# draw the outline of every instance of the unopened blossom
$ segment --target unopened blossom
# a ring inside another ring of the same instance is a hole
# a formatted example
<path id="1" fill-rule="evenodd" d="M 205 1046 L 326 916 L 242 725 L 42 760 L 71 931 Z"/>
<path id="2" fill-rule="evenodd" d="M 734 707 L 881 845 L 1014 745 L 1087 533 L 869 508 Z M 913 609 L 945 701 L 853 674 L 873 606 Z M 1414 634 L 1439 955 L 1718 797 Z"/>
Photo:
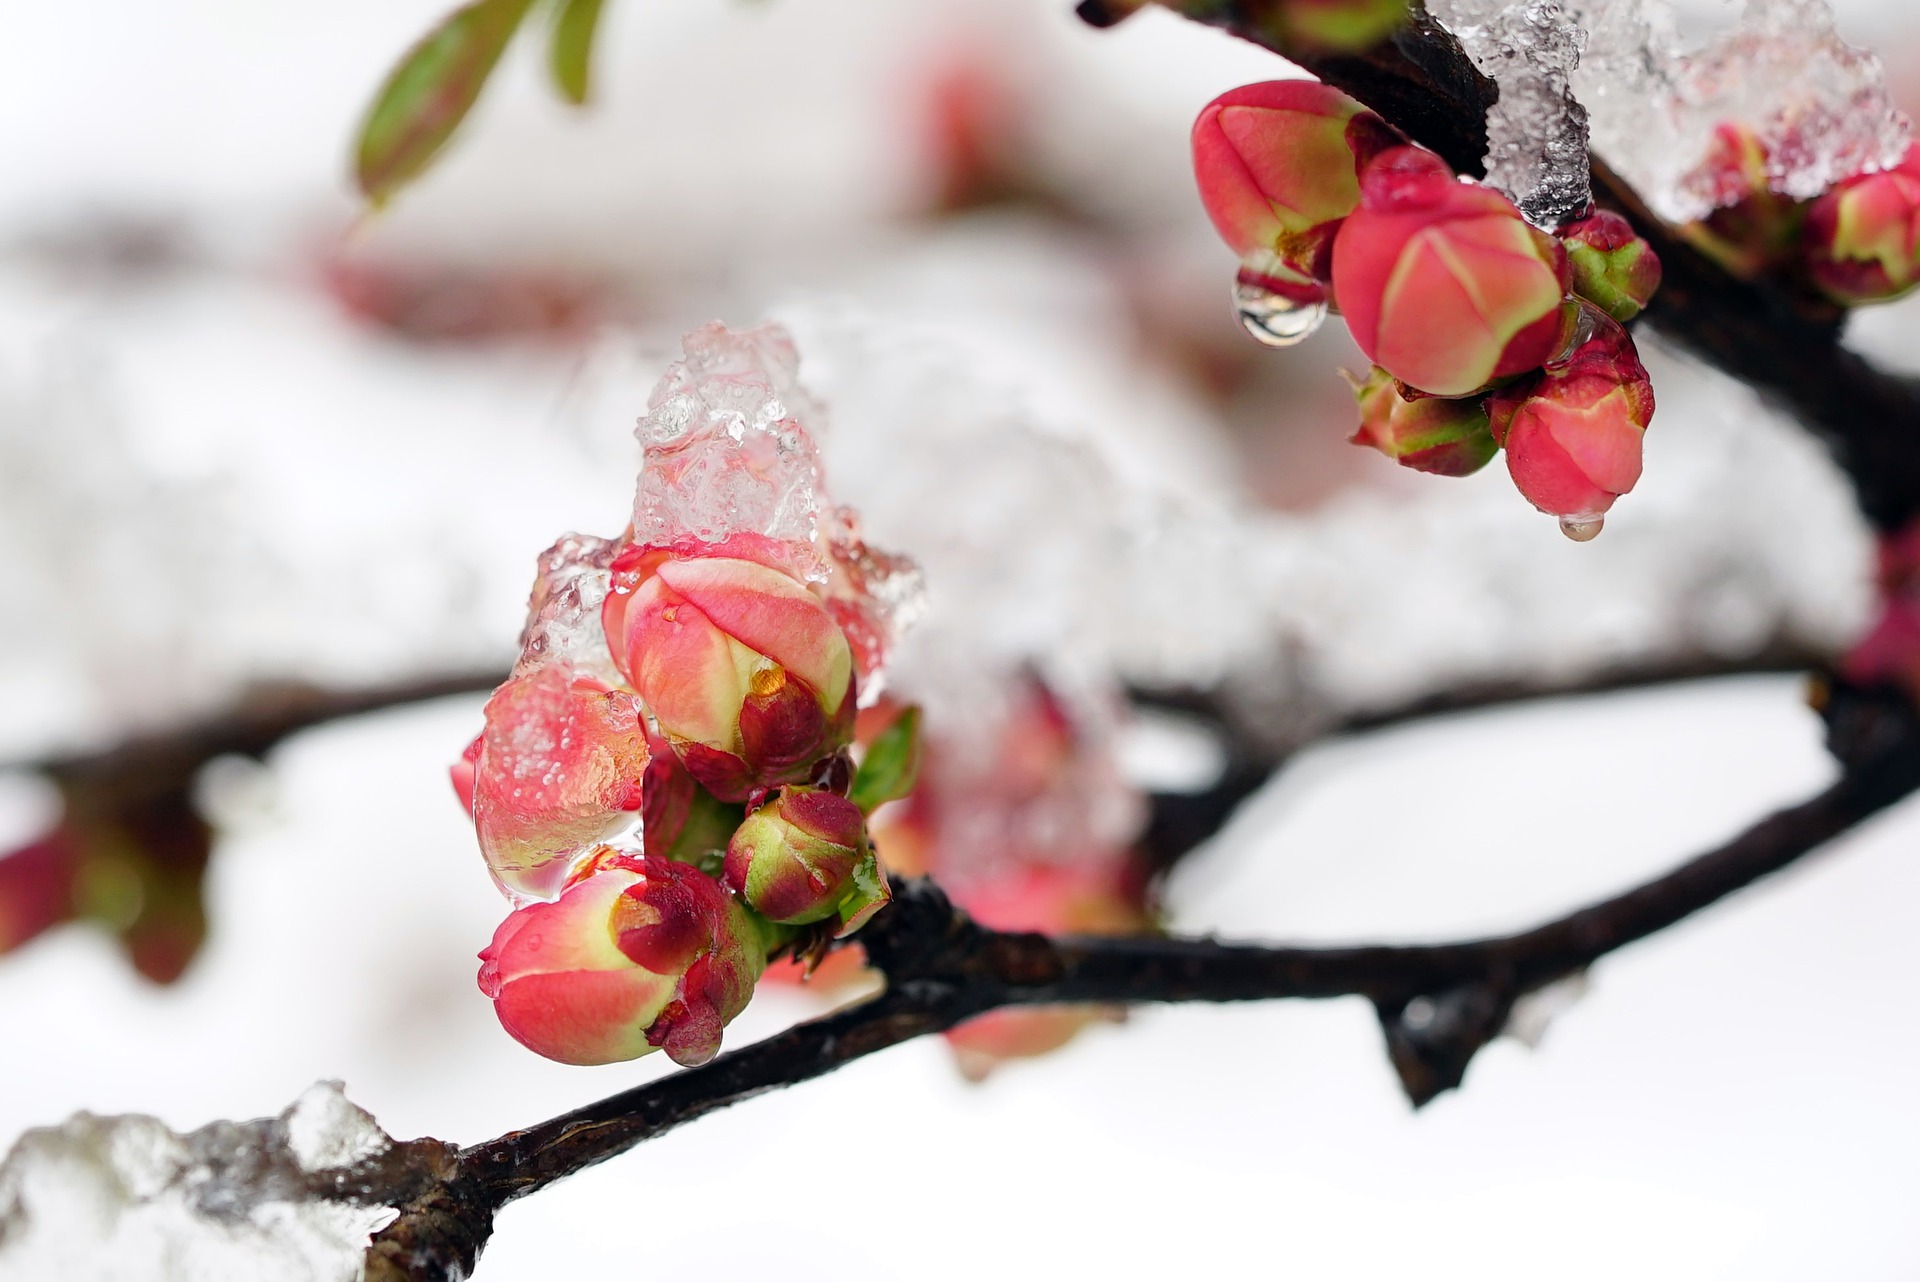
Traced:
<path id="1" fill-rule="evenodd" d="M 1727 121 L 1716 127 L 1707 157 L 1686 181 L 1715 205 L 1709 216 L 1680 228 L 1683 237 L 1734 275 L 1752 279 L 1787 260 L 1801 229 L 1806 207 L 1771 187 L 1767 147 L 1749 126 Z"/>
<path id="2" fill-rule="evenodd" d="M 1658 255 L 1622 216 L 1608 211 L 1599 211 L 1559 229 L 1557 233 L 1567 253 L 1574 292 L 1601 308 L 1616 321 L 1626 322 L 1641 312 L 1656 291 L 1663 275 Z"/>
<path id="3" fill-rule="evenodd" d="M 1365 380 L 1354 387 L 1361 420 L 1350 442 L 1371 447 L 1406 467 L 1438 475 L 1466 476 L 1482 468 L 1497 451 L 1483 397 L 1452 398 L 1405 396 L 1386 372 L 1376 367 Z"/>
<path id="4" fill-rule="evenodd" d="M 1345 94 L 1313 80 L 1287 80 L 1242 86 L 1218 97 L 1201 111 L 1192 130 L 1193 161 L 1202 202 L 1220 235 L 1265 287 L 1305 303 L 1324 300 L 1333 238 L 1339 224 L 1359 204 L 1358 166 L 1398 139 L 1381 120 Z"/>
<path id="5" fill-rule="evenodd" d="M 821 788 L 788 787 L 744 818 L 727 847 L 724 879 L 751 907 L 774 922 L 798 926 L 837 917 L 843 935 L 859 929 L 891 896 L 868 839 L 864 814 L 845 797 Z"/>
<path id="6" fill-rule="evenodd" d="M 681 1065 L 701 1065 L 719 1052 L 723 1027 L 744 1008 L 765 965 L 766 941 L 746 910 L 719 883 L 689 865 L 642 854 L 603 851 L 593 857 L 556 901 L 520 907 L 504 921 L 481 956 L 479 983 L 506 1031 L 533 1051 L 560 1062 L 587 1065 L 629 1060 L 657 1048 Z"/>
<path id="7" fill-rule="evenodd" d="M 1541 365 L 1562 341 L 1562 304 L 1567 286 L 1565 255 L 1556 241 L 1527 224 L 1509 200 L 1490 189 L 1458 181 L 1440 158 L 1418 147 L 1400 147 L 1380 155 L 1361 174 L 1361 206 L 1342 223 L 1334 243 L 1332 280 L 1336 299 L 1357 345 L 1373 362 L 1414 389 L 1439 396 L 1462 396 Z"/>
<path id="8" fill-rule="evenodd" d="M 1837 302 L 1850 306 L 1889 299 L 1909 291 L 1920 278 L 1920 146 L 1910 147 L 1896 167 L 1846 179 L 1812 202 L 1807 211 L 1801 241 L 1808 273 L 1821 290 Z"/>
<path id="9" fill-rule="evenodd" d="M 511 895 L 547 899 L 558 893 L 576 856 L 631 820 L 642 801 L 642 780 L 648 755 L 639 702 L 630 692 L 615 690 L 558 664 L 533 669 L 501 684 L 485 707 L 486 722 L 473 763 L 471 806 L 481 849 L 495 878 Z M 455 766 L 455 788 L 461 788 L 463 769 Z"/>
<path id="10" fill-rule="evenodd" d="M 76 833 L 64 825 L 13 851 L 0 856 L 0 955 L 21 946 L 50 927 L 70 919 L 76 915 L 76 884 L 82 869 L 82 853 Z"/>
<path id="11" fill-rule="evenodd" d="M 665 741 L 654 736 L 649 740 L 650 752 L 643 783 L 643 840 L 646 853 L 698 865 L 710 856 L 723 854 L 744 813 L 740 806 L 719 801 L 697 783 Z"/>
<path id="12" fill-rule="evenodd" d="M 1608 319 L 1590 311 L 1585 318 L 1590 334 L 1564 359 L 1549 366 L 1538 376 L 1499 393 L 1489 401 L 1494 433 L 1505 448 L 1509 470 L 1520 492 L 1539 510 L 1560 517 L 1569 536 L 1584 539 L 1599 531 L 1600 519 L 1620 495 L 1630 491 L 1641 475 L 1643 435 L 1655 408 L 1650 381 L 1626 332 Z"/>
<path id="13" fill-rule="evenodd" d="M 802 580 L 776 565 L 740 556 L 686 555 L 658 548 L 631 547 L 614 563 L 614 587 L 604 605 L 604 624 L 616 662 L 694 779 L 722 801 L 741 802 L 757 789 L 809 780 L 819 766 L 850 740 L 854 678 L 851 648 L 833 614 Z"/>

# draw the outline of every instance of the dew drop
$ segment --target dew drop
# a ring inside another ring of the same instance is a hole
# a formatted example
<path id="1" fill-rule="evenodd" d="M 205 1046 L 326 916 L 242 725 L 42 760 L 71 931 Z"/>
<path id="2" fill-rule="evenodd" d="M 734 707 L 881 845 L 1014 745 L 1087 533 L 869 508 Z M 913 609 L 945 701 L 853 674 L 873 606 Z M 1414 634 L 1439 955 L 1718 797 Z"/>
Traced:
<path id="1" fill-rule="evenodd" d="M 1570 516 L 1561 518 L 1559 524 L 1562 533 L 1568 538 L 1576 542 L 1587 542 L 1596 537 L 1602 530 L 1605 518 L 1597 514 L 1592 516 Z"/>
<path id="2" fill-rule="evenodd" d="M 1328 311 L 1326 302 L 1303 303 L 1286 297 L 1256 282 L 1238 279 L 1235 284 L 1233 294 L 1236 315 L 1246 332 L 1263 345 L 1278 348 L 1290 347 L 1303 341 L 1320 327 Z"/>

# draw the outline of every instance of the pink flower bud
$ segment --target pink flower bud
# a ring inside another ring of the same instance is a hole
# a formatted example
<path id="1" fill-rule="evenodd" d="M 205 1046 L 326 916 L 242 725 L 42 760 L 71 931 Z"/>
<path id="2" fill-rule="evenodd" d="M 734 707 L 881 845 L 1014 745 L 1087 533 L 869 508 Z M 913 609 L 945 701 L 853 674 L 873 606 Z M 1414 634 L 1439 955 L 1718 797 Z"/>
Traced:
<path id="1" fill-rule="evenodd" d="M 1807 212 L 1802 242 L 1809 274 L 1826 295 L 1847 306 L 1890 299 L 1906 292 L 1920 279 L 1920 146 L 1910 147 L 1896 168 L 1848 178 L 1813 202 Z"/>
<path id="2" fill-rule="evenodd" d="M 643 801 L 641 783 L 648 755 L 638 699 L 557 664 L 535 669 L 505 681 L 489 700 L 473 777 L 472 810 L 481 849 L 496 880 L 509 894 L 523 898 L 550 898 L 558 893 L 576 856 L 630 820 Z"/>
<path id="3" fill-rule="evenodd" d="M 1862 684 L 1885 682 L 1898 684 L 1920 699 L 1920 521 L 1912 522 L 1899 531 L 1881 536 L 1877 548 L 1876 584 L 1881 611 L 1870 629 L 1843 658 L 1840 671 L 1850 680 Z"/>
<path id="4" fill-rule="evenodd" d="M 1419 148 L 1401 147 L 1380 155 L 1363 171 L 1361 207 L 1341 224 L 1333 248 L 1334 293 L 1356 343 L 1372 361 L 1414 389 L 1441 396 L 1465 396 L 1493 382 L 1540 366 L 1553 353 L 1562 335 L 1561 305 L 1567 284 L 1565 255 L 1556 241 L 1528 225 L 1509 201 L 1489 189 L 1457 181 L 1440 159 Z"/>
<path id="5" fill-rule="evenodd" d="M 1522 494 L 1539 510 L 1562 518 L 1562 529 L 1581 541 L 1598 532 L 1602 517 L 1619 495 L 1628 492 L 1641 476 L 1642 437 L 1655 409 L 1650 381 L 1625 330 L 1593 310 L 1584 315 L 1593 334 L 1535 379 L 1498 393 L 1489 403 L 1495 437 L 1505 446 L 1510 473 Z"/>
<path id="6" fill-rule="evenodd" d="M 841 936 L 855 931 L 891 898 L 886 878 L 877 865 L 861 811 L 847 798 L 822 789 L 789 787 L 744 819 L 726 848 L 725 881 L 762 915 L 780 924 L 802 925 L 838 916 Z"/>
<path id="7" fill-rule="evenodd" d="M 1575 293 L 1598 306 L 1616 321 L 1627 322 L 1642 310 L 1658 288 L 1662 274 L 1661 262 L 1648 243 L 1636 234 L 1626 219 L 1612 212 L 1601 211 L 1561 228 L 1558 234 L 1567 253 Z"/>
<path id="8" fill-rule="evenodd" d="M 1243 259 L 1259 256 L 1261 277 L 1296 286 L 1328 280 L 1330 248 L 1336 227 L 1360 202 L 1357 166 L 1398 139 L 1381 120 L 1348 96 L 1316 81 L 1290 80 L 1247 85 L 1222 95 L 1202 109 L 1192 131 L 1193 159 L 1202 201 L 1221 236 Z"/>
<path id="9" fill-rule="evenodd" d="M 484 732 L 472 740 L 459 758 L 449 769 L 450 781 L 463 811 L 471 819 L 473 815 L 478 762 L 485 738 Z"/>
<path id="10" fill-rule="evenodd" d="M 718 883 L 692 867 L 656 857 L 602 850 L 557 900 L 518 908 L 503 922 L 482 954 L 478 982 L 508 1034 L 537 1053 L 564 1063 L 588 1065 L 632 1059 L 659 1047 L 682 1066 L 705 1063 L 719 1051 L 723 1026 L 744 1008 L 765 965 L 765 942 L 747 912 Z"/>
<path id="11" fill-rule="evenodd" d="M 826 605 L 799 580 L 782 570 L 756 561 L 727 556 L 684 556 L 658 549 L 629 547 L 614 564 L 613 589 L 605 599 L 604 623 L 615 660 L 695 779 L 722 801 L 741 802 L 756 788 L 809 780 L 816 766 L 849 742 L 854 707 L 852 654 L 847 639 Z"/>
<path id="12" fill-rule="evenodd" d="M 1466 476 L 1482 468 L 1497 451 L 1483 398 L 1403 397 L 1391 376 L 1376 366 L 1365 382 L 1354 385 L 1361 421 L 1350 442 L 1373 447 L 1407 468 L 1439 475 Z"/>

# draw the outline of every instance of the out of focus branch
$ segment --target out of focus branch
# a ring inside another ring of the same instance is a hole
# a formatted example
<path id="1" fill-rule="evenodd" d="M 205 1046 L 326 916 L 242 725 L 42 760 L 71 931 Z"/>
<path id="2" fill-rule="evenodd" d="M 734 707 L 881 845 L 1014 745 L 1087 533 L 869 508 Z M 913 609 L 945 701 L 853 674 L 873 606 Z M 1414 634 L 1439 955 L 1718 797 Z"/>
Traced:
<path id="1" fill-rule="evenodd" d="M 1814 798 L 1775 814 L 1663 877 L 1522 933 L 1446 944 L 1285 947 L 1221 943 L 1211 939 L 1056 938 L 985 930 L 956 909 L 930 880 L 900 883 L 894 903 L 859 935 L 870 963 L 886 975 L 883 995 L 691 1069 L 459 1152 L 444 1182 L 415 1197 L 369 1247 L 370 1280 L 464 1278 L 490 1234 L 493 1215 L 505 1204 L 720 1108 L 820 1075 L 865 1056 L 1001 1007 L 1073 1003 L 1134 1004 L 1360 996 L 1374 1004 L 1403 1087 L 1416 1106 L 1459 1084 L 1473 1055 L 1501 1032 L 1517 999 L 1680 921 L 1799 859 L 1920 787 L 1920 717 L 1903 693 L 1840 687 L 1824 700 L 1830 748 L 1843 767 L 1840 780 Z"/>
<path id="2" fill-rule="evenodd" d="M 1840 344 L 1845 312 L 1778 282 L 1740 280 L 1684 242 L 1597 157 L 1592 178 L 1597 202 L 1626 216 L 1658 252 L 1665 271 L 1661 288 L 1642 318 L 1675 345 L 1747 385 L 1787 412 L 1827 445 L 1854 485 L 1864 514 L 1880 529 L 1896 529 L 1920 513 L 1920 452 L 1911 447 L 1920 434 L 1920 382 L 1884 372 Z M 1261 45 L 1362 101 L 1409 136 L 1438 153 L 1462 174 L 1482 175 L 1487 144 L 1485 110 L 1498 99 L 1498 88 L 1473 66 L 1455 39 L 1415 4 L 1414 19 L 1393 38 L 1362 54 L 1331 54 L 1289 46 L 1277 36 L 1282 0 L 1164 0 L 1168 8 Z M 1100 26 L 1139 6 L 1134 0 L 1085 0 L 1080 14 Z"/>

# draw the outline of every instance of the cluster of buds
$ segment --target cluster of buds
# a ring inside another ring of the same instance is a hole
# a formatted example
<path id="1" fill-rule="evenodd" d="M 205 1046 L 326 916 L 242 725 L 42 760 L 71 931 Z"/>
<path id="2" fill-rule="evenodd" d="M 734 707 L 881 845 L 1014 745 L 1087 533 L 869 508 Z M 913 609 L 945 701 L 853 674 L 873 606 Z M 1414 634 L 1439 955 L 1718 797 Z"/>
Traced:
<path id="1" fill-rule="evenodd" d="M 485 707 L 486 726 L 453 769 L 454 787 L 472 816 L 490 872 L 516 906 L 483 954 L 480 982 L 508 1033 L 543 1056 L 584 1065 L 627 1059 L 661 1048 L 679 1064 L 701 1064 L 718 1052 L 723 1026 L 745 1006 L 771 955 L 817 949 L 858 929 L 890 899 L 866 826 L 866 812 L 898 790 L 853 769 L 850 746 L 860 683 L 874 681 L 890 635 L 874 585 L 905 565 L 862 546 L 844 508 L 792 521 L 795 503 L 820 501 L 817 458 L 802 425 L 786 416 L 804 397 L 791 384 L 791 350 L 775 330 L 735 335 L 714 326 L 688 338 L 688 357 L 657 393 L 635 523 L 620 541 L 569 536 L 543 558 L 518 665 Z M 758 401 L 761 438 L 727 418 Z M 718 510 L 734 523 L 716 531 L 706 517 Z M 823 548 L 805 535 L 826 529 Z"/>
<path id="2" fill-rule="evenodd" d="M 1458 476 L 1478 470 L 1505 444 L 1512 476 L 1523 495 L 1576 539 L 1592 538 L 1611 504 L 1640 474 L 1640 441 L 1654 408 L 1644 370 L 1621 323 L 1634 318 L 1659 286 L 1660 264 L 1650 247 L 1617 215 L 1596 211 L 1550 234 L 1532 226 L 1500 193 L 1457 177 L 1439 156 L 1411 144 L 1352 99 L 1322 84 L 1289 80 L 1231 90 L 1202 111 L 1192 141 L 1203 202 L 1224 240 L 1243 257 L 1236 292 L 1246 321 L 1249 291 L 1263 291 L 1270 311 L 1337 308 L 1373 370 L 1353 381 L 1361 420 L 1353 439 L 1415 470 Z"/>
<path id="3" fill-rule="evenodd" d="M 1713 206 L 1711 213 L 1681 229 L 1687 240 L 1729 272 L 1744 279 L 1797 273 L 1815 290 L 1839 306 L 1852 307 L 1895 299 L 1920 284 L 1920 145 L 1912 146 L 1892 166 L 1853 174 L 1805 202 L 1774 189 L 1768 147 L 1751 128 L 1733 121 L 1717 126 L 1707 156 L 1686 179 L 1687 187 Z"/>

